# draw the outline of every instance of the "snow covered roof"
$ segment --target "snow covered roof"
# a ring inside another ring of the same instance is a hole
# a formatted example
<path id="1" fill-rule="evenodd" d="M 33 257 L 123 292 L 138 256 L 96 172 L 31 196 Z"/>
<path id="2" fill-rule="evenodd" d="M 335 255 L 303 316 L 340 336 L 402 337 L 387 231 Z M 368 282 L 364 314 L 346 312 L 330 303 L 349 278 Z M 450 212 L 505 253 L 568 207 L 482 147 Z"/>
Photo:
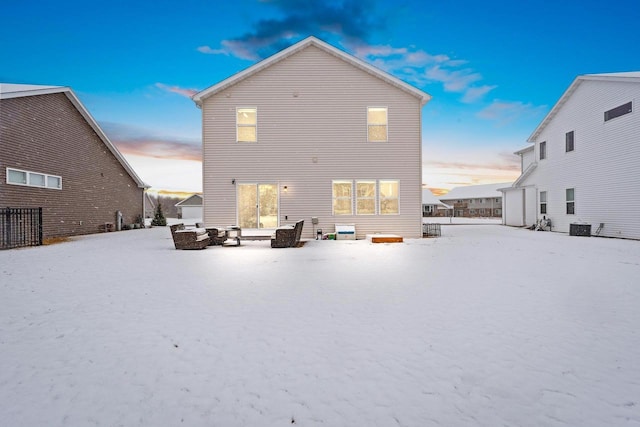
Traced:
<path id="1" fill-rule="evenodd" d="M 481 198 L 489 198 L 502 197 L 502 193 L 498 190 L 501 188 L 512 186 L 512 183 L 498 183 L 494 184 L 474 185 L 454 188 L 446 194 L 440 197 L 440 200 L 468 199 Z"/>
<path id="2" fill-rule="evenodd" d="M 608 73 L 596 74 L 587 74 L 578 76 L 560 98 L 538 126 L 527 140 L 529 142 L 534 142 L 538 136 L 552 119 L 556 116 L 558 112 L 571 96 L 583 81 L 608 81 L 621 82 L 640 83 L 640 71 L 633 72 Z"/>
<path id="3" fill-rule="evenodd" d="M 80 113 L 100 138 L 137 184 L 139 188 L 149 188 L 149 186 L 138 176 L 130 165 L 100 127 L 96 121 L 80 101 L 70 87 L 61 86 L 28 85 L 20 84 L 0 83 L 0 99 L 6 99 L 60 93 L 64 93 L 74 106 Z"/>
<path id="4" fill-rule="evenodd" d="M 247 78 L 272 65 L 283 60 L 296 53 L 310 46 L 314 46 L 332 55 L 337 57 L 350 64 L 383 80 L 392 85 L 421 99 L 422 105 L 426 104 L 431 99 L 430 95 L 379 69 L 315 37 L 311 36 L 269 57 L 246 69 L 192 96 L 192 98 L 197 105 L 201 106 L 203 100 Z"/>
<path id="5" fill-rule="evenodd" d="M 201 195 L 197 194 L 192 194 L 194 195 L 190 196 L 184 200 L 183 200 L 174 205 L 177 206 L 182 207 L 189 206 L 202 206 L 203 204 L 203 198 Z"/>
<path id="6" fill-rule="evenodd" d="M 450 208 L 449 206 L 442 202 L 428 189 L 422 189 L 422 204 L 425 205 L 435 205 Z"/>

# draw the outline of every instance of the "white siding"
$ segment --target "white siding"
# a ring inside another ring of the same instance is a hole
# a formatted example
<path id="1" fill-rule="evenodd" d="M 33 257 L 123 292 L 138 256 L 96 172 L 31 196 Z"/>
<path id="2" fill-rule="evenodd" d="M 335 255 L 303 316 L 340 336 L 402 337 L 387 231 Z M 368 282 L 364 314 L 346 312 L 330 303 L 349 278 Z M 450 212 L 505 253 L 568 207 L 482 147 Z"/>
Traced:
<path id="1" fill-rule="evenodd" d="M 318 227 L 332 232 L 335 223 L 356 223 L 358 239 L 375 232 L 397 233 L 407 237 L 421 237 L 421 170 L 420 99 L 314 46 L 309 47 L 204 100 L 203 104 L 204 188 L 204 220 L 206 224 L 236 224 L 236 187 L 231 183 L 278 183 L 280 187 L 280 224 L 287 224 L 299 219 L 306 219 L 302 237 L 314 237 L 311 217 L 319 217 Z M 400 181 L 400 214 L 391 216 L 332 216 L 332 183 L 333 179 L 391 179 Z M 258 143 L 236 143 L 235 115 L 236 107 L 257 106 Z M 388 106 L 388 142 L 376 143 L 367 142 L 367 106 Z M 281 190 L 285 186 L 289 187 L 286 193 Z"/>
<path id="2" fill-rule="evenodd" d="M 523 172 L 528 166 L 536 161 L 536 151 L 537 150 L 533 149 L 522 153 L 522 168 L 521 172 Z"/>
<path id="3" fill-rule="evenodd" d="M 505 225 L 520 227 L 525 225 L 524 218 L 524 189 L 518 188 L 504 191 L 503 204 L 503 220 Z"/>
<path id="4" fill-rule="evenodd" d="M 551 218 L 554 231 L 568 232 L 570 224 L 574 222 L 591 223 L 593 233 L 601 222 L 606 224 L 600 235 L 604 236 L 640 239 L 640 83 L 584 80 L 537 137 L 535 142 L 547 141 L 547 159 L 538 161 L 538 167 L 521 185 L 535 184 L 538 191 L 547 191 L 547 217 Z M 604 111 L 633 100 L 633 112 L 604 123 Z M 566 215 L 565 192 L 566 188 L 575 188 L 575 215 Z M 575 130 L 575 151 L 565 153 L 565 133 Z"/>

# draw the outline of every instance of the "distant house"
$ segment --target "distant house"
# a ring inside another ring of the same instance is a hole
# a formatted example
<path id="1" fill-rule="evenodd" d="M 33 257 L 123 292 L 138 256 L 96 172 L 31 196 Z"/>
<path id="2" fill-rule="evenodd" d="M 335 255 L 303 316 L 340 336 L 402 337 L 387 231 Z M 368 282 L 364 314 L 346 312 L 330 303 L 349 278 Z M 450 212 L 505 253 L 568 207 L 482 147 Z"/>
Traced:
<path id="1" fill-rule="evenodd" d="M 203 216 L 203 199 L 201 195 L 197 194 L 194 194 L 174 205 L 179 209 L 179 212 L 182 219 L 201 219 Z"/>
<path id="2" fill-rule="evenodd" d="M 43 207 L 43 238 L 48 238 L 95 233 L 105 229 L 105 223 L 115 224 L 120 217 L 124 225 L 139 222 L 144 213 L 144 190 L 146 186 L 107 137 L 71 89 L 67 87 L 8 84 L 0 84 L 0 166 L 3 170 L 0 176 L 0 206 L 31 208 Z"/>
<path id="3" fill-rule="evenodd" d="M 640 72 L 585 75 L 577 77 L 528 139 L 532 145 L 515 153 L 522 158 L 522 174 L 511 186 L 504 189 L 504 224 L 515 226 L 530 226 L 543 217 L 552 220 L 552 231 L 569 232 L 572 224 L 588 225 L 592 234 L 604 236 L 640 239 L 640 118 L 636 104 L 640 98 Z"/>
<path id="4" fill-rule="evenodd" d="M 249 229 L 272 228 L 304 219 L 303 238 L 315 237 L 315 227 L 327 232 L 335 231 L 335 224 L 354 224 L 358 239 L 373 233 L 395 233 L 408 237 L 421 237 L 421 110 L 431 97 L 420 90 L 314 37 L 310 37 L 195 95 L 193 99 L 202 110 L 203 128 L 204 224 L 236 224 Z"/>
<path id="5" fill-rule="evenodd" d="M 502 215 L 502 194 L 498 189 L 511 185 L 511 183 L 501 183 L 497 184 L 490 184 L 466 186 L 454 188 L 440 198 L 442 202 L 452 207 L 453 211 L 449 210 L 446 216 L 465 217 L 496 217 L 500 218 Z"/>
<path id="6" fill-rule="evenodd" d="M 439 200 L 429 189 L 422 189 L 422 216 L 425 217 L 444 216 L 447 209 L 451 209 L 451 206 L 448 205 Z"/>

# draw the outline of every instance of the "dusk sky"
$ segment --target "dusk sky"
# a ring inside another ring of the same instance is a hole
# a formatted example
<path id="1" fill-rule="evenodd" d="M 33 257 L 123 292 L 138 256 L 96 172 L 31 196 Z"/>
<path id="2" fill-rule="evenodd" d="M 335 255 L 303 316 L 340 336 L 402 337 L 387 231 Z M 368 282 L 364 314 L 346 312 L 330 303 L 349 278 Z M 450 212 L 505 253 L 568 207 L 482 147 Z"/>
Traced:
<path id="1" fill-rule="evenodd" d="M 343 0 L 321 1 L 274 0 L 201 1 L 192 0 L 172 1 L 158 0 L 93 2 L 81 1 L 0 1 L 0 82 L 70 86 L 136 171 L 154 190 L 201 191 L 201 113 L 189 96 L 240 71 L 311 34 L 431 94 L 434 98 L 423 108 L 423 184 L 432 189 L 450 189 L 457 186 L 513 181 L 519 174 L 519 160 L 512 152 L 527 146 L 527 138 L 578 74 L 640 71 L 640 2 L 636 0 L 609 2 L 590 0 L 517 1 Z"/>

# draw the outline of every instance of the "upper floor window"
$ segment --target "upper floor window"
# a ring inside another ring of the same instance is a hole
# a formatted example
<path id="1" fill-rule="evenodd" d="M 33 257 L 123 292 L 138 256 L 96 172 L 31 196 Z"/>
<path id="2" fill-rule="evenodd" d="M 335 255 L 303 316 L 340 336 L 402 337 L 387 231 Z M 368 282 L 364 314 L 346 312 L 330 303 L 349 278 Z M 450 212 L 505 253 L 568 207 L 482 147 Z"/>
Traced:
<path id="1" fill-rule="evenodd" d="M 388 137 L 387 127 L 388 123 L 388 114 L 387 107 L 368 107 L 367 117 L 368 129 L 368 142 L 388 142 Z"/>
<path id="2" fill-rule="evenodd" d="M 375 207 L 376 185 L 376 181 L 356 181 L 356 214 L 361 215 L 371 215 L 375 214 Z"/>
<path id="3" fill-rule="evenodd" d="M 382 215 L 399 214 L 399 181 L 393 180 L 379 180 L 379 194 L 380 198 L 379 202 L 380 208 L 379 212 Z"/>
<path id="4" fill-rule="evenodd" d="M 20 185 L 44 188 L 57 189 L 62 189 L 62 181 L 61 177 L 57 176 L 21 170 L 8 168 L 6 170 L 6 182 L 9 184 Z"/>
<path id="5" fill-rule="evenodd" d="M 240 107 L 236 109 L 237 113 L 236 115 L 237 131 L 237 142 L 257 142 L 257 108 L 250 108 Z"/>
<path id="6" fill-rule="evenodd" d="M 539 156 L 540 160 L 546 159 L 546 141 L 542 141 L 544 142 L 540 142 L 539 149 Z"/>
<path id="7" fill-rule="evenodd" d="M 565 140 L 566 152 L 569 152 L 574 151 L 574 131 L 569 131 L 571 132 L 567 132 L 565 136 Z"/>
<path id="8" fill-rule="evenodd" d="M 545 191 L 540 191 L 540 214 L 547 214 L 547 192 Z"/>
<path id="9" fill-rule="evenodd" d="M 575 189 L 573 188 L 569 188 L 567 189 L 566 190 L 566 213 L 569 214 L 575 214 Z"/>
<path id="10" fill-rule="evenodd" d="M 604 122 L 621 116 L 632 112 L 632 102 L 628 102 L 628 103 L 621 105 L 610 110 L 604 112 Z"/>

